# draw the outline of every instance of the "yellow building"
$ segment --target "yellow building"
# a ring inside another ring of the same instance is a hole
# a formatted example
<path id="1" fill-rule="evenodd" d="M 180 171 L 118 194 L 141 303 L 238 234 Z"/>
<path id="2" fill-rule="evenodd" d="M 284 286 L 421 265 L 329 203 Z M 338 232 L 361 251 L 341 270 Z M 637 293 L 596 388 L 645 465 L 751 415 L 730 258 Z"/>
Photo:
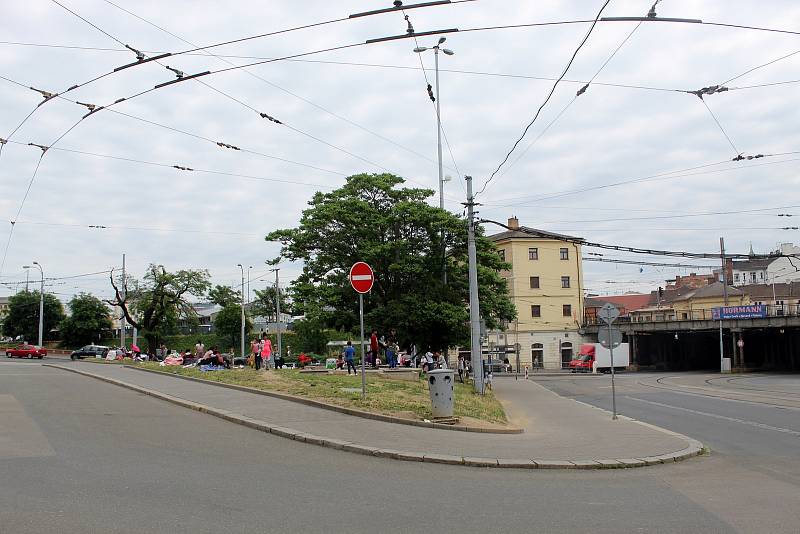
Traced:
<path id="1" fill-rule="evenodd" d="M 500 273 L 508 282 L 510 295 L 516 307 L 518 319 L 502 332 L 488 332 L 489 345 L 511 345 L 520 344 L 520 366 L 532 366 L 534 362 L 546 368 L 561 368 L 563 362 L 568 362 L 584 340 L 578 332 L 583 315 L 583 277 L 581 247 L 582 239 L 521 226 L 516 217 L 507 220 L 510 230 L 490 236 L 502 258 L 513 266 L 511 270 Z"/>

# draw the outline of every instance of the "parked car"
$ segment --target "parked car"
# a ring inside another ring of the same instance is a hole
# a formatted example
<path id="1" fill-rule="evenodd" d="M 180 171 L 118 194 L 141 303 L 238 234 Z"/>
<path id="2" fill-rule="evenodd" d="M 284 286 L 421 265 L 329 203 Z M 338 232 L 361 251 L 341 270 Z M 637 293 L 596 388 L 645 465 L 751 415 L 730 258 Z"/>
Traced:
<path id="1" fill-rule="evenodd" d="M 45 348 L 33 345 L 23 344 L 17 347 L 6 349 L 6 356 L 9 358 L 15 357 L 22 358 L 36 358 L 41 359 L 48 354 Z"/>
<path id="2" fill-rule="evenodd" d="M 107 354 L 109 347 L 105 346 L 95 345 L 87 345 L 74 351 L 69 355 L 72 360 L 82 359 L 87 357 L 102 358 Z"/>

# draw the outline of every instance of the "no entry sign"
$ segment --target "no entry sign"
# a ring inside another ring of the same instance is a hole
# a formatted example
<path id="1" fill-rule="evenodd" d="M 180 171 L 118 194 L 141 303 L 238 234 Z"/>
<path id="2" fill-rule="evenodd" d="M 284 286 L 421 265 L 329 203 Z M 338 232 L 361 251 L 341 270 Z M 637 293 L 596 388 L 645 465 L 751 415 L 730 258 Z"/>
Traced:
<path id="1" fill-rule="evenodd" d="M 356 262 L 351 268 L 349 277 L 352 286 L 355 291 L 362 294 L 367 293 L 371 290 L 374 280 L 374 275 L 371 267 L 366 262 Z"/>

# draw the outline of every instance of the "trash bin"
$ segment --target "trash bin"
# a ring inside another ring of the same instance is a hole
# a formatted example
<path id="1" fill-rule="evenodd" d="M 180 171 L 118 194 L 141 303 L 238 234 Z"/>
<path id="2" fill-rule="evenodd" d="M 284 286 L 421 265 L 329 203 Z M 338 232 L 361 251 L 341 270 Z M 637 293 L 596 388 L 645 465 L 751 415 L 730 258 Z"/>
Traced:
<path id="1" fill-rule="evenodd" d="M 454 379 L 454 370 L 448 369 L 437 369 L 429 371 L 428 376 L 429 389 L 432 407 L 432 414 L 434 418 L 443 417 L 453 417 Z"/>

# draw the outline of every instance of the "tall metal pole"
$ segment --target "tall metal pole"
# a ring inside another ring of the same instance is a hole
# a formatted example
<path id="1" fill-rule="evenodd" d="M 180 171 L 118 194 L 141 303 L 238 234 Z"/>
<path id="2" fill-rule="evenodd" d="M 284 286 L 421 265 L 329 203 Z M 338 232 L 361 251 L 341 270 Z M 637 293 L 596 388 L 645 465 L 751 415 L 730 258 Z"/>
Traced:
<path id="1" fill-rule="evenodd" d="M 121 325 L 120 332 L 120 347 L 124 349 L 126 345 L 125 343 L 126 339 L 126 319 L 124 313 L 122 313 L 120 324 Z M 125 289 L 126 285 L 125 283 L 126 269 L 126 257 L 123 252 L 122 261 L 122 292 L 121 290 L 123 301 L 126 293 Z"/>
<path id="2" fill-rule="evenodd" d="M 280 298 L 279 275 L 279 268 L 274 269 L 276 276 L 275 289 L 276 301 L 277 331 L 278 357 L 282 357 L 282 344 L 281 321 Z"/>
<path id="3" fill-rule="evenodd" d="M 241 278 L 242 290 L 240 294 L 241 323 L 240 336 L 240 349 L 242 358 L 246 358 L 245 351 L 245 321 L 244 294 L 245 284 L 244 269 L 242 264 L 237 264 L 241 270 Z M 233 364 L 233 361 L 230 363 Z"/>
<path id="4" fill-rule="evenodd" d="M 29 291 L 29 269 L 26 269 L 26 293 L 30 292 Z"/>
<path id="5" fill-rule="evenodd" d="M 44 281 L 43 270 L 41 266 L 38 262 L 34 261 L 33 264 L 39 268 L 41 275 L 40 293 L 39 314 L 38 339 L 38 346 L 41 347 L 43 346 L 43 327 L 44 299 Z"/>
<path id="6" fill-rule="evenodd" d="M 475 241 L 474 200 L 471 176 L 465 176 L 467 188 L 468 228 L 468 262 L 469 284 L 471 359 L 473 368 L 474 386 L 476 392 L 483 394 L 484 390 L 483 370 L 481 348 L 480 316 L 478 286 L 476 245 Z"/>
<path id="7" fill-rule="evenodd" d="M 362 387 L 361 396 L 362 400 L 364 400 L 366 395 L 366 386 L 365 363 L 364 333 L 364 322 L 363 299 L 363 294 L 359 293 L 360 340 L 361 368 L 361 389 Z"/>
<path id="8" fill-rule="evenodd" d="M 610 352 L 611 374 L 612 396 L 612 420 L 616 420 L 617 418 L 616 402 L 615 387 L 615 377 L 614 362 L 613 351 L 612 324 L 610 320 L 607 324 L 608 330 L 609 348 Z"/>
<path id="9" fill-rule="evenodd" d="M 724 304 L 726 307 L 728 303 L 727 288 L 726 263 L 725 257 L 724 242 L 724 238 L 720 236 L 721 271 L 721 275 L 720 279 L 723 285 Z M 720 348 L 720 372 L 723 372 L 724 353 L 723 330 L 723 320 L 722 318 L 723 314 L 721 309 L 720 314 L 719 340 Z M 735 352 L 733 356 L 735 357 Z"/>
<path id="10" fill-rule="evenodd" d="M 439 78 L 439 46 L 434 46 L 435 64 L 436 103 L 437 129 L 437 143 L 438 165 L 439 191 L 439 201 L 440 209 L 444 210 L 444 202 L 443 189 L 444 185 L 443 170 L 442 142 L 441 135 L 442 130 L 441 125 L 440 91 Z M 442 280 L 445 285 L 447 283 L 446 256 L 446 245 L 444 241 L 445 232 L 442 229 L 442 251 L 443 255 L 442 259 L 443 263 Z"/>

